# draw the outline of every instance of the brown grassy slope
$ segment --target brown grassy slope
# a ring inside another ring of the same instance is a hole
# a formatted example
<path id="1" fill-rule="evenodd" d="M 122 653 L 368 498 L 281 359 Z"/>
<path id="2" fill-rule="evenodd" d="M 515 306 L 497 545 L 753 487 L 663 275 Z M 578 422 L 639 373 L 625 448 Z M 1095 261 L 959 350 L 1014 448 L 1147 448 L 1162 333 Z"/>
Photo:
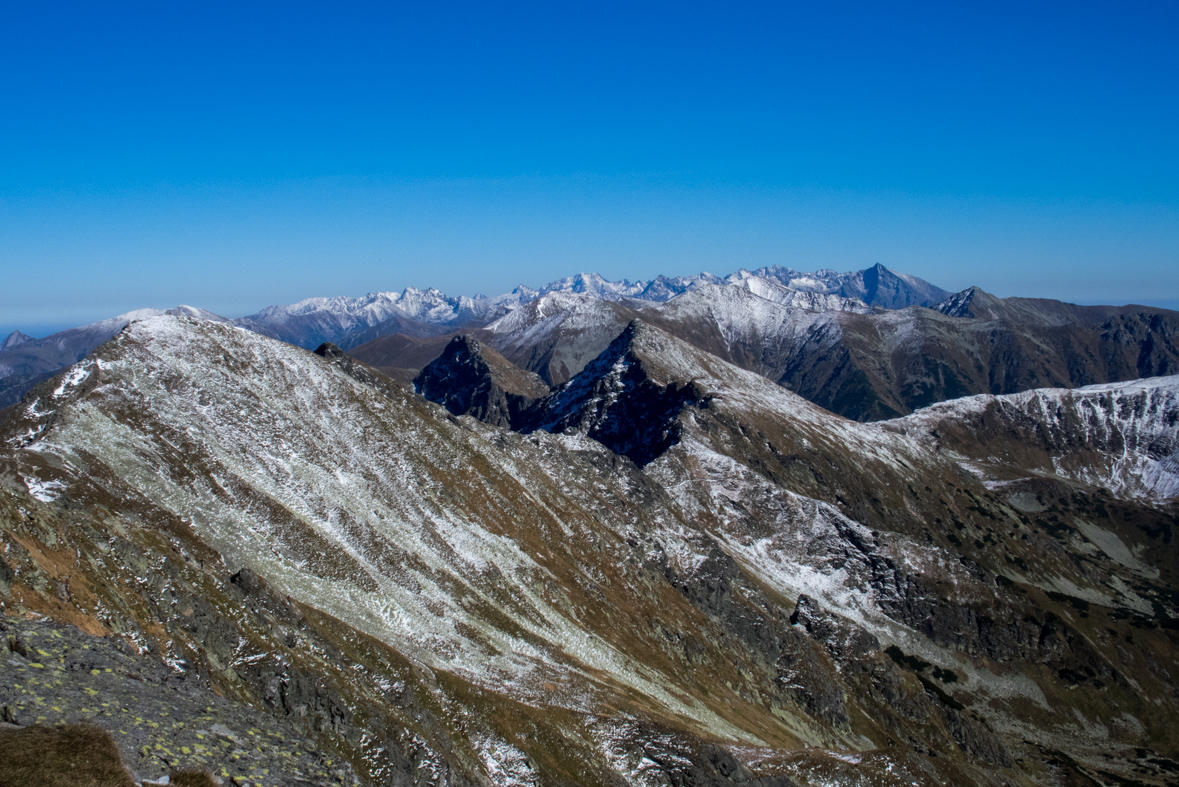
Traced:
<path id="1" fill-rule="evenodd" d="M 0 729 L 0 787 L 134 787 L 134 783 L 123 764 L 116 746 L 109 733 L 98 727 L 86 725 L 70 725 L 58 727 L 37 726 Z M 194 787 L 202 782 L 189 781 Z"/>

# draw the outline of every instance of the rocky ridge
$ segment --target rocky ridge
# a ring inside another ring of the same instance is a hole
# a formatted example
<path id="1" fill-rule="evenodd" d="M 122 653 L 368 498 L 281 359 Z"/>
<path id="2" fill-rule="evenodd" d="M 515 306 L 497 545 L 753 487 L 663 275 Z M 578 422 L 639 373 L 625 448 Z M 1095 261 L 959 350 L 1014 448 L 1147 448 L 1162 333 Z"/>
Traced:
<path id="1" fill-rule="evenodd" d="M 1172 409 L 1139 407 L 1132 389 L 1084 416 L 1136 411 L 1135 440 L 1103 443 L 1144 458 L 1089 477 L 1010 454 L 1002 483 L 977 469 L 965 430 L 956 449 L 918 419 L 864 425 L 837 418 L 775 384 L 646 323 L 633 323 L 602 355 L 538 405 L 547 417 L 522 434 L 453 415 L 401 389 L 362 382 L 333 360 L 216 323 L 160 317 L 134 324 L 67 375 L 35 391 L 4 425 L 2 514 L 8 610 L 33 609 L 154 647 L 221 691 L 284 718 L 347 759 L 366 783 L 819 784 L 867 778 L 883 784 L 1065 784 L 1087 779 L 1165 784 L 1175 755 L 1173 503 L 1158 485 L 1111 482 L 1148 477 Z M 1152 401 L 1170 401 L 1174 380 L 1139 382 Z M 291 684 L 314 701 L 285 703 Z"/>
<path id="2" fill-rule="evenodd" d="M 470 336 L 458 335 L 448 343 L 441 356 L 425 367 L 414 380 L 415 389 L 424 397 L 441 405 L 455 415 L 469 414 L 481 421 L 495 426 L 522 428 L 523 419 L 535 402 L 549 393 L 549 388 L 539 376 L 519 369 L 490 347 L 486 347 Z"/>

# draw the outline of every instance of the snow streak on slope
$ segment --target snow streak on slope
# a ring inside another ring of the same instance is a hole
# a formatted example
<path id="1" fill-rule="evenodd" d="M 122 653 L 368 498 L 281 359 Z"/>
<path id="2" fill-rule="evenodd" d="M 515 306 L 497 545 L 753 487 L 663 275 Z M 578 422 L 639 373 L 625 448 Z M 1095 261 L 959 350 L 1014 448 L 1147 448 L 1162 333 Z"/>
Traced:
<path id="1" fill-rule="evenodd" d="M 545 589 L 550 572 L 521 546 L 535 530 L 550 544 L 587 537 L 591 510 L 617 533 L 631 527 L 630 521 L 612 521 L 603 486 L 571 451 L 606 453 L 583 438 L 540 435 L 501 447 L 495 429 L 430 416 L 433 408 L 408 397 L 392 401 L 352 380 L 310 353 L 225 325 L 157 317 L 131 325 L 103 357 L 83 363 L 69 379 L 74 387 L 86 380 L 87 393 L 61 412 L 54 429 L 27 448 L 85 475 L 109 475 L 130 494 L 150 498 L 182 518 L 234 568 L 248 564 L 277 587 L 422 661 L 523 701 L 592 711 L 609 684 L 629 686 L 700 729 L 736 740 L 756 740 L 672 686 L 671 680 L 630 658 L 582 623 L 568 600 Z M 37 400 L 24 413 L 35 418 L 64 403 Z M 675 513 L 662 509 L 655 519 L 675 519 Z"/>
<path id="2" fill-rule="evenodd" d="M 523 307 L 513 311 L 486 326 L 486 330 L 496 334 L 510 335 L 513 345 L 534 345 L 559 326 L 574 330 L 587 330 L 611 323 L 615 312 L 600 299 L 587 295 L 562 292 L 545 294 Z"/>
<path id="3" fill-rule="evenodd" d="M 835 294 L 793 289 L 787 287 L 772 279 L 753 275 L 744 270 L 729 277 L 727 281 L 730 285 L 742 288 L 760 297 L 786 307 L 811 311 L 839 311 L 865 314 L 873 311 L 872 307 L 857 299 L 844 297 Z"/>
<path id="4" fill-rule="evenodd" d="M 763 352 L 781 345 L 792 345 L 817 332 L 839 337 L 839 323 L 830 311 L 819 311 L 797 308 L 766 298 L 743 286 L 704 285 L 657 308 L 658 313 L 671 321 L 689 323 L 715 324 L 731 350 L 737 343 L 752 347 L 763 346 Z"/>
<path id="5" fill-rule="evenodd" d="M 939 429 L 961 430 L 970 435 L 973 444 L 989 448 L 989 454 L 970 447 L 965 457 L 1000 470 L 1018 456 L 1021 466 L 1028 466 L 1027 451 L 1040 451 L 1043 472 L 1109 488 L 1116 496 L 1160 500 L 1179 496 L 1179 375 L 1069 389 L 1039 389 L 1002 396 L 980 395 L 937 404 L 893 423 L 900 429 L 934 443 Z M 947 441 L 947 447 L 955 451 L 955 443 Z"/>

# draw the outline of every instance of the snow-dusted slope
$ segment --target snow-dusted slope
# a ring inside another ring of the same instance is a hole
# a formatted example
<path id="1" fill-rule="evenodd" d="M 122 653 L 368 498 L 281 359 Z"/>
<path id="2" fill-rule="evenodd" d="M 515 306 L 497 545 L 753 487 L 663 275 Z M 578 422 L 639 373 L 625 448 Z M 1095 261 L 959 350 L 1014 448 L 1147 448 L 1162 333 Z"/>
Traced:
<path id="1" fill-rule="evenodd" d="M 1046 489 L 1071 505 L 1016 515 L 1009 494 L 961 470 L 964 459 L 902 422 L 859 424 L 832 415 L 766 379 L 638 321 L 547 402 L 546 429 L 526 436 L 456 417 L 392 386 L 377 391 L 313 354 L 230 325 L 159 316 L 138 322 L 20 408 L 4 426 L 3 469 L 22 490 L 24 511 L 57 506 L 74 524 L 78 546 L 34 546 L 72 576 L 75 613 L 112 624 L 140 614 L 136 637 L 153 638 L 165 657 L 199 663 L 237 692 L 281 714 L 293 664 L 320 657 L 365 734 L 337 736 L 373 774 L 390 763 L 376 752 L 396 750 L 408 774 L 465 773 L 471 782 L 563 784 L 765 784 L 896 783 L 1000 784 L 1046 772 L 1051 757 L 1131 774 L 1137 751 L 1173 740 L 1171 680 L 1143 664 L 1168 646 L 1167 633 L 1141 620 L 1176 614 L 1159 578 L 1172 559 L 1160 512 L 1112 498 L 1089 504 L 1090 487 L 1048 478 Z M 215 664 L 184 597 L 143 614 L 144 599 L 91 605 L 92 594 L 136 594 L 147 579 L 121 573 L 128 540 L 150 555 L 130 570 L 190 577 L 210 595 L 247 566 L 297 611 L 254 632 L 254 645 Z M 13 515 L 21 536 L 3 551 L 25 604 L 37 597 L 28 515 Z M 441 719 L 445 734 L 413 738 L 377 711 L 392 704 Z M 714 294 L 758 304 L 746 317 L 750 326 L 782 307 L 733 286 Z M 259 660 L 273 665 L 252 695 L 232 675 Z M 1053 536 L 1073 516 L 1097 548 Z M 1076 734 L 1075 709 L 1107 730 L 1099 742 Z"/>
<path id="2" fill-rule="evenodd" d="M 838 311 L 860 313 L 871 313 L 872 307 L 857 299 L 844 297 L 834 294 L 792 289 L 781 284 L 775 280 L 742 271 L 729 277 L 728 284 L 748 290 L 755 295 L 783 306 L 810 311 Z"/>
<path id="3" fill-rule="evenodd" d="M 194 317 L 207 320 L 222 321 L 221 317 L 205 310 L 181 305 L 170 310 L 146 309 L 133 311 L 91 324 L 59 332 L 40 339 L 25 336 L 21 341 L 12 342 L 13 336 L 9 336 L 0 352 L 0 409 L 17 401 L 25 391 L 41 380 L 80 360 L 97 347 L 112 337 L 133 321 L 166 314 Z"/>
<path id="4" fill-rule="evenodd" d="M 536 373 L 550 385 L 565 382 L 601 353 L 622 330 L 635 313 L 624 305 L 590 295 L 556 291 L 545 294 L 510 312 L 485 327 L 486 341 L 511 361 L 522 368 Z"/>
<path id="5" fill-rule="evenodd" d="M 1028 476 L 1028 471 L 1067 478 L 1107 488 L 1116 495 L 1160 501 L 1179 496 L 1179 375 L 1069 389 L 1038 389 L 1005 396 L 974 396 L 934 405 L 893 423 L 904 431 L 961 454 L 969 467 L 997 485 Z"/>
<path id="6" fill-rule="evenodd" d="M 791 291 L 760 278 L 745 278 L 737 285 L 704 285 L 655 308 L 643 310 L 644 318 L 698 347 L 776 382 L 782 380 L 797 363 L 797 358 L 819 356 L 840 345 L 842 329 L 838 310 L 799 308 L 797 300 L 808 301 L 812 298 L 836 301 L 836 306 L 845 305 L 840 297 Z M 783 303 L 763 297 L 754 290 L 787 302 Z"/>
<path id="7" fill-rule="evenodd" d="M 521 547 L 527 541 L 589 538 L 585 511 L 602 511 L 613 532 L 626 532 L 629 522 L 609 516 L 608 488 L 598 492 L 593 471 L 570 472 L 585 461 L 572 452 L 601 453 L 601 446 L 547 435 L 507 451 L 447 420 L 435 418 L 409 395 L 392 401 L 348 378 L 311 353 L 236 328 L 164 317 L 134 323 L 105 354 L 75 366 L 54 392 L 28 406 L 29 430 L 17 439 L 26 451 L 80 468 L 137 496 L 158 502 L 184 521 L 232 567 L 248 566 L 284 591 L 429 664 L 517 698 L 591 711 L 605 684 L 628 686 L 714 733 L 754 742 L 756 737 L 719 718 L 706 705 L 665 688 L 670 682 L 579 623 L 576 599 L 540 592 L 552 571 Z M 29 473 L 26 482 L 52 498 L 56 480 Z M 40 434 L 51 408 L 61 414 L 51 433 Z M 659 520 L 676 515 L 658 507 L 650 513 Z M 65 414 L 60 406 L 80 395 L 82 399 Z M 494 468 L 486 477 L 473 469 Z"/>
<path id="8" fill-rule="evenodd" d="M 625 298 L 639 296 L 646 286 L 645 282 L 631 282 L 627 280 L 612 282 L 606 280 L 596 273 L 579 273 L 573 276 L 559 279 L 540 288 L 538 295 L 542 296 L 552 293 L 568 293 L 591 296 L 603 300 L 616 301 Z"/>
<path id="9" fill-rule="evenodd" d="M 436 331 L 442 333 L 452 326 L 480 318 L 493 306 L 484 299 L 477 300 L 465 297 L 451 298 L 433 288 L 422 290 L 410 287 L 401 292 L 374 292 L 360 298 L 336 297 L 319 297 L 306 299 L 295 304 L 269 307 L 253 315 L 239 319 L 234 323 L 308 349 L 313 349 L 323 342 L 342 343 L 349 334 L 365 332 L 391 320 L 408 321 L 422 326 L 421 330 L 430 331 L 432 326 L 443 326 Z"/>
<path id="10" fill-rule="evenodd" d="M 406 289 L 403 293 L 381 292 L 358 298 L 312 298 L 287 306 L 272 306 L 237 323 L 309 349 L 327 340 L 346 348 L 398 331 L 424 336 L 432 329 L 442 333 L 463 325 L 470 327 L 487 323 L 542 296 L 569 294 L 611 302 L 661 303 L 708 284 L 734 283 L 740 286 L 760 288 L 759 294 L 769 293 L 773 281 L 811 296 L 774 294 L 772 298 L 781 303 L 812 310 L 858 310 L 864 302 L 894 308 L 898 304 L 925 303 L 932 292 L 939 301 L 948 294 L 914 277 L 906 277 L 879 267 L 841 275 L 830 271 L 817 272 L 818 280 L 781 267 L 761 269 L 755 274 L 766 282 L 747 282 L 755 275 L 743 270 L 722 279 L 707 273 L 676 277 L 659 276 L 649 281 L 609 281 L 595 273 L 582 273 L 553 281 L 535 290 L 522 285 L 505 295 L 451 298 L 436 290 Z"/>
<path id="11" fill-rule="evenodd" d="M 754 275 L 776 280 L 788 288 L 825 294 L 833 294 L 860 300 L 868 305 L 891 309 L 898 309 L 914 305 L 931 306 L 945 300 L 950 293 L 919 278 L 908 274 L 898 274 L 878 264 L 865 270 L 842 273 L 827 269 L 806 273 L 777 265 L 755 270 Z"/>

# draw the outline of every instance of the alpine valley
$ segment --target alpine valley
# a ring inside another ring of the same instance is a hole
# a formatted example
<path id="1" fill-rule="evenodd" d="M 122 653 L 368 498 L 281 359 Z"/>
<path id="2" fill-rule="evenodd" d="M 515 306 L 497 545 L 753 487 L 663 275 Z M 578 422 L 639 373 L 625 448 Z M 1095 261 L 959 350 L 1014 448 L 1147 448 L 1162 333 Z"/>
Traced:
<path id="1" fill-rule="evenodd" d="M 844 785 L 1179 785 L 1179 312 L 1141 306 L 1081 306 L 1043 299 L 997 298 L 974 287 L 956 294 L 880 266 L 852 273 L 775 268 L 628 283 L 585 274 L 495 297 L 451 298 L 433 289 L 305 301 L 230 320 L 192 307 L 135 312 L 40 339 L 14 333 L 0 351 L 0 715 L 9 726 L 85 722 L 107 728 L 140 781 L 183 768 L 205 769 L 228 785 L 573 785 L 689 787 Z"/>

